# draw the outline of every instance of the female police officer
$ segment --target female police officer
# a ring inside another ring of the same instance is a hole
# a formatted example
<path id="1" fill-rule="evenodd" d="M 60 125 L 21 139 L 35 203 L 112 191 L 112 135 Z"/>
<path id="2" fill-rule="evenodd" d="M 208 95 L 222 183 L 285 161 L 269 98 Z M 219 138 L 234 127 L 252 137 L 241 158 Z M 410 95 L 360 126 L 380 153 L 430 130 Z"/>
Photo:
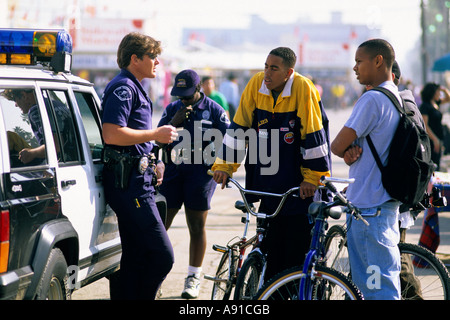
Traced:
<path id="1" fill-rule="evenodd" d="M 137 33 L 130 33 L 123 38 L 118 48 L 117 61 L 121 71 L 106 87 L 103 98 L 103 136 L 105 143 L 105 167 L 103 176 L 106 200 L 117 215 L 122 247 L 120 278 L 120 297 L 124 299 L 154 299 L 163 280 L 171 269 L 174 261 L 173 250 L 155 204 L 154 195 L 154 173 L 150 155 L 153 145 L 150 141 L 154 140 L 164 143 L 170 143 L 178 136 L 175 127 L 168 125 L 152 130 L 152 103 L 140 82 L 145 78 L 155 78 L 155 69 L 158 64 L 157 55 L 161 53 L 160 42 L 148 36 Z"/>

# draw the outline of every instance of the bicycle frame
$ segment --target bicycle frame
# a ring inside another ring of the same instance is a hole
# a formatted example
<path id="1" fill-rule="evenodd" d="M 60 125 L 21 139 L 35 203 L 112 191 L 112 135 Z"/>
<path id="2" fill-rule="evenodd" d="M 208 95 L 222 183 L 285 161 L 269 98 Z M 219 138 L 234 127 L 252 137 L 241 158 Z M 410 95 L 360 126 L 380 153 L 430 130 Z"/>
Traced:
<path id="1" fill-rule="evenodd" d="M 334 193 L 334 201 L 327 203 L 323 202 L 318 204 L 319 206 L 318 213 L 315 219 L 310 249 L 305 258 L 302 272 L 304 276 L 301 277 L 298 296 L 300 300 L 312 300 L 312 292 L 311 285 L 316 273 L 315 268 L 316 263 L 322 258 L 324 257 L 324 252 L 323 241 L 320 240 L 325 234 L 325 230 L 326 218 L 331 217 L 338 219 L 343 211 L 332 213 L 331 211 L 333 207 L 344 205 L 357 219 L 361 219 L 364 223 L 368 223 L 361 216 L 358 211 L 341 193 L 337 191 L 332 182 L 345 183 L 352 183 L 354 180 L 349 180 L 325 177 L 322 177 L 321 182 L 325 184 L 325 187 Z M 307 276 L 310 272 L 310 276 Z"/>
<path id="2" fill-rule="evenodd" d="M 314 278 L 315 272 L 315 265 L 318 260 L 324 255 L 324 251 L 322 243 L 321 238 L 324 234 L 325 224 L 325 210 L 338 205 L 341 203 L 339 200 L 322 206 L 321 207 L 317 216 L 315 219 L 315 224 L 314 226 L 310 249 L 306 256 L 304 263 L 303 270 L 303 276 L 300 281 L 299 294 L 299 300 L 311 300 L 312 298 L 311 282 Z M 311 272 L 311 276 L 307 277 L 309 269 Z"/>
<path id="3" fill-rule="evenodd" d="M 245 226 L 243 236 L 238 239 L 240 240 L 232 244 L 227 244 L 227 247 L 217 246 L 219 245 L 213 245 L 213 249 L 223 253 L 229 251 L 233 248 L 237 248 L 239 251 L 238 262 L 236 272 L 229 274 L 233 277 L 237 278 L 242 267 L 246 249 L 251 245 L 253 245 L 253 250 L 258 250 L 260 242 L 261 242 L 264 236 L 265 228 L 258 227 L 256 235 L 247 240 L 248 225 L 250 220 L 249 216 L 250 214 L 254 216 L 258 219 L 267 219 L 277 216 L 284 204 L 288 196 L 299 190 L 299 187 L 294 187 L 282 194 L 272 193 L 245 189 L 234 179 L 230 177 L 228 181 L 235 185 L 239 191 L 244 204 L 245 212 L 243 208 L 239 208 L 246 213 Z M 256 212 L 252 205 L 248 203 L 246 195 L 250 195 L 265 196 L 281 198 L 278 206 L 274 213 L 268 214 L 260 212 Z M 205 279 L 216 281 L 227 281 L 222 279 L 205 275 Z M 229 258 L 229 265 L 232 266 L 232 256 L 230 253 Z M 212 171 L 208 169 L 208 175 L 213 175 Z M 259 286 L 261 286 L 263 279 L 261 278 Z M 265 271 L 265 265 L 263 271 L 263 275 Z M 234 279 L 228 279 L 232 281 Z"/>
<path id="4" fill-rule="evenodd" d="M 317 213 L 315 217 L 315 224 L 310 249 L 304 261 L 303 274 L 307 275 L 309 270 L 311 270 L 311 277 L 302 276 L 299 291 L 299 298 L 302 300 L 308 300 L 312 298 L 311 282 L 314 278 L 315 272 L 314 266 L 324 255 L 324 251 L 321 238 L 324 234 L 324 227 L 326 222 L 326 218 L 330 216 L 335 217 L 331 211 L 331 208 L 341 205 L 346 206 L 357 219 L 361 219 L 363 222 L 367 223 L 359 214 L 359 212 L 341 193 L 337 191 L 332 182 L 345 183 L 352 183 L 355 179 L 343 179 L 326 177 L 322 177 L 321 182 L 326 185 L 324 186 L 334 194 L 334 201 L 329 203 L 321 202 Z M 227 181 L 234 184 L 238 189 L 240 193 L 247 211 L 247 224 L 248 222 L 248 213 L 258 218 L 265 219 L 275 217 L 279 213 L 285 202 L 288 196 L 297 191 L 299 191 L 300 187 L 293 187 L 282 194 L 278 194 L 244 189 L 237 181 L 230 177 Z M 274 213 L 268 214 L 254 211 L 248 202 L 246 196 L 248 194 L 253 195 L 273 197 L 281 198 L 280 202 Z M 239 263 L 236 275 L 237 276 L 242 266 L 243 257 L 246 247 L 240 247 Z M 238 246 L 248 242 L 237 242 Z M 208 174 L 213 175 L 213 172 L 209 169 Z M 244 237 L 247 231 L 246 227 Z M 341 215 L 342 211 L 337 214 Z M 262 286 L 260 281 L 259 286 Z"/>

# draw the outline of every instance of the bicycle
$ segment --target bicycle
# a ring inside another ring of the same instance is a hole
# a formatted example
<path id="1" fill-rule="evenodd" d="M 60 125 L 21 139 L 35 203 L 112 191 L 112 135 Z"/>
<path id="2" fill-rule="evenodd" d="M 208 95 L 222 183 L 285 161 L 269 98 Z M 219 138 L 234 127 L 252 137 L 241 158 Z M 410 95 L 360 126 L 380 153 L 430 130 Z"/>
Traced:
<path id="1" fill-rule="evenodd" d="M 450 299 L 450 276 L 448 271 L 443 262 L 427 249 L 415 244 L 400 242 L 398 246 L 402 259 L 402 270 L 404 270 L 401 274 L 401 295 L 403 300 L 436 300 L 441 299 L 446 300 Z M 335 225 L 330 228 L 326 237 L 325 249 L 328 254 L 327 265 L 332 268 L 338 270 L 342 273 L 350 276 L 350 267 L 348 257 L 347 244 L 347 240 L 346 236 L 351 220 L 345 226 Z"/>
<path id="2" fill-rule="evenodd" d="M 233 289 L 235 287 L 234 300 L 251 300 L 263 283 L 266 263 L 266 255 L 261 251 L 259 247 L 265 235 L 267 219 L 277 216 L 283 206 L 286 199 L 290 195 L 295 196 L 294 193 L 299 190 L 299 187 L 292 188 L 282 194 L 278 194 L 245 189 L 234 179 L 230 177 L 227 181 L 235 185 L 241 194 L 243 201 L 238 201 L 234 204 L 236 208 L 247 215 L 241 219 L 245 224 L 243 236 L 234 242 L 235 237 L 228 242 L 226 246 L 214 244 L 212 249 L 222 254 L 215 276 L 204 275 L 204 279 L 214 281 L 212 293 L 212 300 L 228 300 Z M 281 198 L 279 205 L 273 214 L 268 214 L 257 212 L 254 206 L 248 202 L 245 195 L 269 196 Z M 250 215 L 257 217 L 257 225 L 256 234 L 249 239 L 247 237 Z M 252 245 L 252 250 L 244 261 L 245 250 Z M 212 171 L 208 170 L 208 174 L 213 175 Z"/>
<path id="3" fill-rule="evenodd" d="M 345 183 L 352 183 L 355 179 L 342 179 L 327 177 L 322 177 L 321 180 L 325 187 L 334 194 L 333 201 L 329 202 L 314 202 L 309 206 L 308 214 L 315 219 L 310 249 L 306 256 L 303 267 L 299 266 L 283 271 L 267 282 L 259 291 L 254 298 L 260 300 L 329 300 L 340 299 L 359 300 L 363 299 L 362 294 L 349 278 L 340 272 L 325 265 L 325 234 L 328 227 L 327 218 L 339 219 L 342 213 L 342 206 L 346 212 L 354 216 L 355 218 L 367 223 L 361 216 L 358 209 L 349 202 L 341 192 L 337 191 L 333 184 L 334 182 Z"/>
<path id="4" fill-rule="evenodd" d="M 250 219 L 250 215 L 245 206 L 244 201 L 236 201 L 235 208 L 246 214 L 246 217 L 242 217 L 242 221 L 245 225 L 242 237 L 238 237 L 238 241 L 232 242 L 236 237 L 232 239 L 224 246 L 213 244 L 213 250 L 222 254 L 215 276 L 204 275 L 204 278 L 208 280 L 214 281 L 211 300 L 227 300 L 230 298 L 232 290 L 236 283 L 236 279 L 241 268 L 246 249 L 251 246 L 254 246 L 258 238 L 256 234 L 248 240 L 247 235 Z"/>

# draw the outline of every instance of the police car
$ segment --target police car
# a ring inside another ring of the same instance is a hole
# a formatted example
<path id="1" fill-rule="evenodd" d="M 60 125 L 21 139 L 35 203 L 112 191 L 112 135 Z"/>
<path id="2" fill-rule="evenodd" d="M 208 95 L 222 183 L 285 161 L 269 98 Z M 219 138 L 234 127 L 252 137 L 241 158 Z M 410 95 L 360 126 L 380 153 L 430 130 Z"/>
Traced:
<path id="1" fill-rule="evenodd" d="M 119 267 L 121 248 L 116 215 L 105 202 L 102 180 L 102 141 L 100 115 L 100 101 L 91 83 L 71 74 L 72 43 L 70 35 L 63 30 L 0 29 L 0 261 L 0 299 L 68 299 L 74 290 L 115 272 Z"/>

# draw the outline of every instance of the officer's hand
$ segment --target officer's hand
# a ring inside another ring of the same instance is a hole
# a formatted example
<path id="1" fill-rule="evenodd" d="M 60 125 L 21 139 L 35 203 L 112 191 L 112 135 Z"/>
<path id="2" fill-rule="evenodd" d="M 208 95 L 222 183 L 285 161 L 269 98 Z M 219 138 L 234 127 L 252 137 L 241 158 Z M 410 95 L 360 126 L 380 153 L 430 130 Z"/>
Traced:
<path id="1" fill-rule="evenodd" d="M 156 130 L 156 135 L 154 140 L 161 143 L 166 144 L 171 143 L 177 139 L 178 135 L 178 133 L 175 127 L 170 125 L 163 125 L 165 126 L 158 127 Z"/>
<path id="2" fill-rule="evenodd" d="M 188 118 L 193 109 L 194 108 L 190 105 L 189 105 L 178 110 L 173 117 L 170 122 L 174 127 L 178 126 L 183 123 L 186 118 Z"/>
<path id="3" fill-rule="evenodd" d="M 215 170 L 217 171 L 214 171 L 213 179 L 214 179 L 216 183 L 221 184 L 221 189 L 224 189 L 228 180 L 229 176 L 229 174 L 223 171 Z"/>
<path id="4" fill-rule="evenodd" d="M 300 192 L 300 197 L 303 199 L 314 196 L 315 190 L 316 190 L 316 186 L 315 185 L 308 182 L 302 181 L 302 182 L 300 185 L 300 189 L 299 194 Z"/>
<path id="5" fill-rule="evenodd" d="M 165 170 L 165 166 L 163 162 L 158 162 L 155 169 L 157 177 L 157 186 L 161 185 L 163 181 L 164 172 Z"/>

